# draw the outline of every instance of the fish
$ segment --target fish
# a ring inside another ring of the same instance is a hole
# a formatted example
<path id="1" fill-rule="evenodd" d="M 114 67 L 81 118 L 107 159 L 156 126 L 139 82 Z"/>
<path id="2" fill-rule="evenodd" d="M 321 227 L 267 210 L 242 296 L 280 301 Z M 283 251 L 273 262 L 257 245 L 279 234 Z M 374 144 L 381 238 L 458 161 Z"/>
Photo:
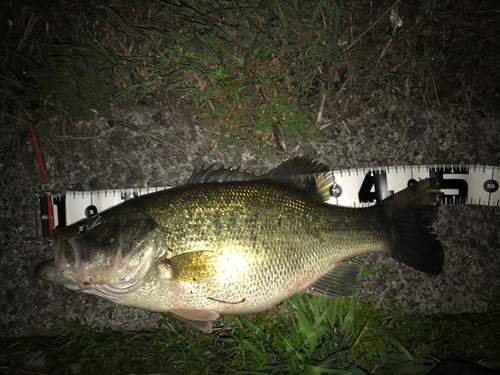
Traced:
<path id="1" fill-rule="evenodd" d="M 303 293 L 334 298 L 350 297 L 357 293 L 361 264 L 347 260 L 366 252 L 381 251 L 415 269 L 430 274 L 439 274 L 443 268 L 444 250 L 432 228 L 432 223 L 437 215 L 436 195 L 440 193 L 437 183 L 428 179 L 418 182 L 370 207 L 350 208 L 325 203 L 330 197 L 331 178 L 325 165 L 304 157 L 289 160 L 261 177 L 238 169 L 204 169 L 194 173 L 186 185 L 137 197 L 67 227 L 52 231 L 54 259 L 37 266 L 33 274 L 39 279 L 60 284 L 72 290 L 97 295 L 118 304 L 159 312 L 169 312 L 203 332 L 212 332 L 212 321 L 222 315 L 236 315 L 260 312 L 275 307 L 294 294 Z"/>

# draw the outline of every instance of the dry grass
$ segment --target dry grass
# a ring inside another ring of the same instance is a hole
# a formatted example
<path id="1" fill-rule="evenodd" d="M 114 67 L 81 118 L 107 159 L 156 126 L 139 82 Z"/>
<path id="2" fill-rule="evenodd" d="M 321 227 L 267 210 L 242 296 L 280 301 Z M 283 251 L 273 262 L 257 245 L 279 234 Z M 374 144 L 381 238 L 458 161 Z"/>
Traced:
<path id="1" fill-rule="evenodd" d="M 221 145 L 239 151 L 248 148 L 275 151 L 282 150 L 283 141 L 315 136 L 333 124 L 363 117 L 370 110 L 390 111 L 396 106 L 415 111 L 436 108 L 453 113 L 460 107 L 468 108 L 473 120 L 475 108 L 496 112 L 499 105 L 500 7 L 496 1 L 421 1 L 339 2 L 324 0 L 311 4 L 274 0 L 264 3 L 253 1 L 188 1 L 86 2 L 54 1 L 51 7 L 46 2 L 25 0 L 18 5 L 4 4 L 2 72 L 0 78 L 6 85 L 1 89 L 4 114 L 26 117 L 56 116 L 68 122 L 72 118 L 84 118 L 92 115 L 90 109 L 107 114 L 110 101 L 157 102 L 179 112 L 187 112 L 200 123 L 207 124 L 212 138 L 220 139 Z M 402 22 L 401 28 L 390 20 L 391 11 L 396 11 Z"/>

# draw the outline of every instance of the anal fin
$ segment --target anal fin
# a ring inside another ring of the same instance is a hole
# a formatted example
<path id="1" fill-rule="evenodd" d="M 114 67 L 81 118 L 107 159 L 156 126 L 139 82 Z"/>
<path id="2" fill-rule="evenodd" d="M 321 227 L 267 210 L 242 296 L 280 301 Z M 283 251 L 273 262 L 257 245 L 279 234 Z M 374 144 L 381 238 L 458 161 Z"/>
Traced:
<path id="1" fill-rule="evenodd" d="M 170 312 L 177 316 L 179 320 L 184 322 L 193 324 L 197 329 L 205 333 L 212 333 L 212 325 L 211 321 L 217 319 L 220 315 L 216 311 L 212 310 L 203 310 L 191 309 L 179 308 L 177 309 L 170 310 Z"/>
<path id="2" fill-rule="evenodd" d="M 355 296 L 358 284 L 358 277 L 361 267 L 358 263 L 345 262 L 341 262 L 328 272 L 306 288 L 302 292 L 307 294 L 332 298 L 339 298 L 350 297 Z"/>

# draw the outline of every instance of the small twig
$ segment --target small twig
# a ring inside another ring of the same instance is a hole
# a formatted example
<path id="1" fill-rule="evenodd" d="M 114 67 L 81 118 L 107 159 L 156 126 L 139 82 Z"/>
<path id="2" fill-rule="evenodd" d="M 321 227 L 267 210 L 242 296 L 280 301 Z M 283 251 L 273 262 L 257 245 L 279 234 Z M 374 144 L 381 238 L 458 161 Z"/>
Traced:
<path id="1" fill-rule="evenodd" d="M 480 13 L 491 12 L 495 12 L 500 13 L 500 10 L 492 9 L 487 9 L 485 10 L 476 10 L 475 13 Z"/>
<path id="2" fill-rule="evenodd" d="M 437 89 L 433 75 L 432 73 L 431 76 L 433 84 L 436 97 L 437 101 L 439 107 L 441 107 L 441 106 L 438 94 Z"/>
<path id="3" fill-rule="evenodd" d="M 253 115 L 253 98 L 252 94 L 250 94 L 249 99 L 250 110 L 249 129 L 246 140 L 245 139 L 244 147 L 248 147 L 247 146 L 250 140 L 250 136 L 252 135 L 253 129 L 254 124 L 253 123 L 254 116 Z"/>
<path id="4" fill-rule="evenodd" d="M 353 26 L 352 12 L 353 13 L 351 10 L 350 15 L 350 25 L 351 39 L 354 39 Z"/>
<path id="5" fill-rule="evenodd" d="M 260 87 L 257 87 L 258 90 L 261 95 L 265 101 L 267 105 L 268 104 L 269 105 L 270 103 L 262 91 Z"/>
<path id="6" fill-rule="evenodd" d="M 354 115 L 358 114 L 361 110 L 360 108 L 353 110 L 342 116 L 333 121 L 323 125 L 318 129 L 321 131 L 322 131 L 328 127 L 335 124 L 343 121 L 353 116 Z"/>
<path id="7" fill-rule="evenodd" d="M 99 135 L 90 137 L 78 137 L 67 135 L 54 135 L 59 138 L 60 138 L 76 140 L 88 140 L 101 138 L 109 133 L 115 129 L 113 127 L 105 132 Z"/>
<path id="8" fill-rule="evenodd" d="M 349 76 L 344 82 L 333 101 L 333 103 L 336 103 L 345 87 L 350 80 L 352 76 Z"/>
<path id="9" fill-rule="evenodd" d="M 61 156 L 62 158 L 63 156 L 62 154 L 49 138 L 45 135 L 44 136 L 44 137 L 49 143 Z"/>
<path id="10" fill-rule="evenodd" d="M 147 133 L 146 131 L 137 126 L 128 123 L 116 117 L 107 115 L 102 115 L 109 118 L 112 118 L 116 123 L 125 127 L 133 130 L 150 138 L 163 143 L 179 151 L 194 157 L 197 158 L 198 156 L 168 141 L 162 137 L 160 136 Z"/>
<path id="11" fill-rule="evenodd" d="M 324 105 L 326 100 L 327 94 L 326 92 L 325 92 L 322 99 L 318 113 L 316 123 L 317 125 L 320 124 L 321 120 L 322 120 Z"/>
<path id="12" fill-rule="evenodd" d="M 19 121 L 21 122 L 28 123 L 29 121 L 23 119 L 7 114 L 5 114 L 5 116 Z"/>
<path id="13" fill-rule="evenodd" d="M 350 49 L 367 33 L 379 22 L 401 1 L 402 0 L 396 0 L 391 7 L 386 10 L 374 23 L 354 40 L 348 47 L 344 49 L 344 52 L 346 52 Z"/>
<path id="14" fill-rule="evenodd" d="M 24 33 L 17 48 L 17 51 L 19 51 L 26 40 L 34 25 L 36 20 L 37 19 L 33 20 L 34 13 L 31 13 L 30 19 L 29 19 L 27 27 Z"/>
<path id="15" fill-rule="evenodd" d="M 167 323 L 167 324 L 170 328 L 173 331 L 182 338 L 183 338 L 183 340 L 187 343 L 188 343 L 187 347 L 192 346 L 193 348 L 193 344 L 184 336 L 176 330 L 175 329 L 170 323 Z"/>
<path id="16" fill-rule="evenodd" d="M 272 133 L 275 141 L 276 147 L 280 152 L 286 152 L 286 146 L 282 139 L 283 137 L 282 138 L 283 133 L 279 123 L 275 123 L 272 127 Z"/>
<path id="17" fill-rule="evenodd" d="M 397 69 L 402 66 L 407 64 L 409 61 L 410 60 L 405 60 L 403 61 L 392 68 L 391 68 L 390 72 L 397 72 Z"/>
<path id="18" fill-rule="evenodd" d="M 368 322 L 366 322 L 360 333 L 354 343 L 351 347 L 350 349 L 352 350 L 359 342 L 361 338 L 364 333 L 368 328 Z"/>
<path id="19" fill-rule="evenodd" d="M 430 358 L 439 363 L 440 361 L 441 363 L 441 360 L 431 355 L 426 352 L 423 351 L 416 348 L 412 349 L 415 350 L 417 352 L 421 353 L 421 354 L 426 356 Z"/>
<path id="20" fill-rule="evenodd" d="M 343 119 L 340 121 L 345 128 L 348 134 L 351 134 L 349 129 L 346 123 L 345 119 Z M 335 110 L 335 114 L 338 115 L 338 114 Z"/>
<path id="21" fill-rule="evenodd" d="M 498 16 L 495 16 L 485 22 L 489 23 L 500 17 L 500 15 L 496 15 Z"/>
<path id="22" fill-rule="evenodd" d="M 380 63 L 382 59 L 385 55 L 394 41 L 394 37 L 396 33 L 398 26 L 396 25 L 393 26 L 393 31 L 392 36 L 389 40 L 385 47 L 381 53 L 376 65 L 376 68 L 378 68 Z"/>
<path id="23" fill-rule="evenodd" d="M 252 76 L 251 78 L 252 82 L 259 92 L 263 98 L 266 103 L 266 104 L 270 104 L 269 101 L 264 94 L 259 86 L 255 84 L 253 77 L 254 75 L 257 78 L 254 72 L 250 71 L 250 73 Z"/>
<path id="24" fill-rule="evenodd" d="M 422 93 L 422 97 L 425 105 L 432 119 L 433 115 L 432 117 L 432 112 L 431 112 L 426 99 L 425 97 L 425 93 L 423 91 Z"/>

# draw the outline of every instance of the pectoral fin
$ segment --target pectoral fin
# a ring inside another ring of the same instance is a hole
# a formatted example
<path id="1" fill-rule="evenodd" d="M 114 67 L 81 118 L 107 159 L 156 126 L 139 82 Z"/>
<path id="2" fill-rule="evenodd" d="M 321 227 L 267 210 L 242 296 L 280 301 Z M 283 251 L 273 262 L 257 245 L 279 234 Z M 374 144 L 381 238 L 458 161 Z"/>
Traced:
<path id="1" fill-rule="evenodd" d="M 212 310 L 205 310 L 187 309 L 180 308 L 169 311 L 177 316 L 179 320 L 189 323 L 193 324 L 197 329 L 205 333 L 212 333 L 212 325 L 211 321 L 217 319 L 220 315 L 216 311 Z"/>
<path id="2" fill-rule="evenodd" d="M 220 252 L 209 250 L 197 250 L 178 255 L 168 259 L 163 260 L 162 268 L 167 266 L 171 269 L 171 273 L 170 277 L 180 281 L 199 282 L 203 280 L 211 280 L 223 268 L 225 259 Z"/>
<path id="3" fill-rule="evenodd" d="M 351 297 L 355 295 L 358 283 L 358 277 L 361 267 L 358 263 L 343 262 L 338 264 L 331 270 L 306 288 L 302 293 L 319 296 L 323 296 L 331 298 L 338 298 Z"/>

